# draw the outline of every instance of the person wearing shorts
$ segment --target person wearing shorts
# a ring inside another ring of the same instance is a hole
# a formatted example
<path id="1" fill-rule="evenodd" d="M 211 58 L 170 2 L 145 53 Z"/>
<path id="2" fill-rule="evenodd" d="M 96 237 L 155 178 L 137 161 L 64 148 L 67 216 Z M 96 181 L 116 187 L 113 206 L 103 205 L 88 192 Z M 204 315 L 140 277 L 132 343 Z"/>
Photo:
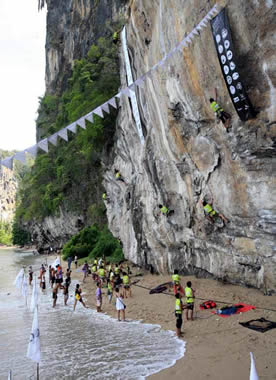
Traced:
<path id="1" fill-rule="evenodd" d="M 194 301 L 194 297 L 195 291 L 191 286 L 192 286 L 192 284 L 189 280 L 186 285 L 187 285 L 185 289 L 186 303 L 186 319 L 189 320 L 189 313 L 190 315 L 190 319 L 193 320 Z M 190 313 L 188 312 L 191 311 Z"/>
<path id="2" fill-rule="evenodd" d="M 73 311 L 75 311 L 76 305 L 78 301 L 83 304 L 83 305 L 86 309 L 86 306 L 83 300 L 81 295 L 82 291 L 79 285 L 79 284 L 76 285 L 75 294 L 75 300 L 74 304 Z"/>

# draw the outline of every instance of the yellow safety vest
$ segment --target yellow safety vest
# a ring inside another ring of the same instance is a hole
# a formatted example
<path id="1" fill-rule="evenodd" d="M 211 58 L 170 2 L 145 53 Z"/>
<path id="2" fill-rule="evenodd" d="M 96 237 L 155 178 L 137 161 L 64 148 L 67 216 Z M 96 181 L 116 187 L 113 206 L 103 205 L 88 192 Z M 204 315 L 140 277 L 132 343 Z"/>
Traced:
<path id="1" fill-rule="evenodd" d="M 106 193 L 103 193 L 102 198 L 104 200 L 106 200 Z"/>
<path id="2" fill-rule="evenodd" d="M 215 215 L 216 213 L 208 203 L 203 207 L 206 213 L 211 215 Z"/>
<path id="3" fill-rule="evenodd" d="M 115 274 L 119 274 L 119 268 L 117 267 L 115 267 Z"/>
<path id="4" fill-rule="evenodd" d="M 160 209 L 163 214 L 166 214 L 168 212 L 168 208 L 165 206 L 164 206 Z"/>
<path id="5" fill-rule="evenodd" d="M 109 282 L 107 286 L 109 291 L 112 291 L 112 286 Z"/>
<path id="6" fill-rule="evenodd" d="M 222 112 L 223 110 L 223 109 L 217 102 L 213 101 L 210 105 L 210 106 L 213 111 L 213 112 L 218 113 Z"/>
<path id="7" fill-rule="evenodd" d="M 112 268 L 112 266 L 110 264 L 108 267 L 108 271 L 110 272 Z"/>
<path id="8" fill-rule="evenodd" d="M 120 173 L 118 171 L 115 176 L 116 179 L 120 178 Z"/>
<path id="9" fill-rule="evenodd" d="M 101 267 L 98 271 L 100 277 L 104 277 L 105 275 L 105 270 L 102 268 Z"/>
<path id="10" fill-rule="evenodd" d="M 109 280 L 112 280 L 114 276 L 114 274 L 111 270 L 110 274 L 109 278 L 111 279 Z"/>
<path id="11" fill-rule="evenodd" d="M 185 288 L 186 303 L 194 303 L 194 300 L 193 296 L 192 289 L 188 287 Z"/>
<path id="12" fill-rule="evenodd" d="M 97 272 L 97 266 L 95 265 L 92 266 L 92 271 L 93 273 Z"/>
<path id="13" fill-rule="evenodd" d="M 180 280 L 180 278 L 178 274 L 174 274 L 173 276 L 172 274 L 172 279 L 175 284 L 179 284 Z"/>
<path id="14" fill-rule="evenodd" d="M 118 34 L 119 33 L 115 32 L 113 34 L 113 40 L 117 40 L 118 38 Z"/>
<path id="15" fill-rule="evenodd" d="M 175 313 L 178 314 L 182 314 L 182 304 L 180 299 L 176 299 L 175 308 Z"/>
<path id="16" fill-rule="evenodd" d="M 123 276 L 123 283 L 124 285 L 128 285 L 129 283 L 129 277 L 127 276 Z"/>
<path id="17" fill-rule="evenodd" d="M 95 258 L 94 263 L 96 266 L 97 264 L 97 260 Z"/>

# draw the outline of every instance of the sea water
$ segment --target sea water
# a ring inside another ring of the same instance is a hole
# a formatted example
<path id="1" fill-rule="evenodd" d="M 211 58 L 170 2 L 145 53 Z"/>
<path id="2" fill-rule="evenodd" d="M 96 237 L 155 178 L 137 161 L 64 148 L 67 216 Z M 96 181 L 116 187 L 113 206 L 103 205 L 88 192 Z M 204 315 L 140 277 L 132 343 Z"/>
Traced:
<path id="1" fill-rule="evenodd" d="M 137 321 L 120 322 L 104 314 L 100 314 L 91 309 L 86 309 L 78 302 L 75 313 L 72 311 L 74 299 L 73 295 L 74 287 L 74 281 L 71 285 L 68 306 L 64 306 L 62 292 L 59 293 L 56 308 L 52 309 L 52 294 L 46 275 L 47 287 L 44 295 L 39 288 L 39 323 L 41 342 L 40 380 L 49 379 L 64 379 L 68 380 L 97 379 L 106 380 L 113 379 L 131 380 L 142 379 L 172 365 L 185 354 L 185 345 L 183 341 L 176 339 L 173 332 L 161 330 L 158 325 L 144 324 Z M 0 356 L 1 360 L 0 371 L 0 379 L 7 379 L 11 369 L 14 380 L 36 379 L 36 364 L 26 357 L 29 338 L 32 326 L 33 314 L 29 309 L 32 287 L 28 289 L 27 307 L 19 290 L 15 288 L 14 281 L 21 267 L 26 265 L 26 275 L 29 264 L 36 270 L 35 274 L 37 278 L 40 265 L 45 261 L 45 257 L 34 256 L 29 252 L 17 252 L 12 249 L 0 249 Z"/>

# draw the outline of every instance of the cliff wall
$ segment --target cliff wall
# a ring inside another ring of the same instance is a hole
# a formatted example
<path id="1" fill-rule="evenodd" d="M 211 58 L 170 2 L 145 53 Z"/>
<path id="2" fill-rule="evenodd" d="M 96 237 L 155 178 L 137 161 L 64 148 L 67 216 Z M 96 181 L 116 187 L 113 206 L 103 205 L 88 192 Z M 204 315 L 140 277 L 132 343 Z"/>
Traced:
<path id="1" fill-rule="evenodd" d="M 249 0 L 245 2 L 232 0 L 226 5 L 241 73 L 250 98 L 258 113 L 255 119 L 245 122 L 240 121 L 231 103 L 220 68 L 210 28 L 205 28 L 189 47 L 173 55 L 163 71 L 158 70 L 143 88 L 136 89 L 145 142 L 143 147 L 138 137 L 129 100 L 122 100 L 116 133 L 116 142 L 111 155 L 103 158 L 104 184 L 109 200 L 106 204 L 110 230 L 122 240 L 125 256 L 140 266 L 152 266 L 155 271 L 166 272 L 178 268 L 181 273 L 193 273 L 268 290 L 276 290 L 276 270 L 275 147 L 276 127 L 275 22 L 276 4 L 268 0 Z M 47 92 L 58 93 L 64 86 L 74 59 L 83 57 L 95 37 L 105 32 L 102 27 L 110 20 L 117 19 L 123 14 L 128 19 L 126 27 L 133 74 L 135 79 L 146 72 L 187 35 L 214 5 L 214 1 L 195 0 L 191 1 L 173 0 L 92 1 L 76 0 L 55 2 L 48 0 L 46 57 L 47 63 L 46 76 Z M 55 236 L 60 243 L 76 231 L 82 211 L 77 215 L 69 216 L 70 223 L 52 217 L 37 226 L 38 240 L 44 236 Z M 219 102 L 232 116 L 232 127 L 229 133 L 216 120 L 208 102 L 215 86 L 218 90 Z M 213 200 L 214 207 L 230 221 L 223 229 L 212 224 L 205 218 L 200 200 Z M 160 213 L 159 204 L 163 204 L 174 210 L 174 214 L 166 217 Z M 126 75 L 121 47 L 121 86 L 126 86 Z M 115 181 L 114 169 L 120 170 L 124 181 Z"/>
<path id="2" fill-rule="evenodd" d="M 15 211 L 15 205 L 16 193 L 18 185 L 17 180 L 13 172 L 6 168 L 2 166 L 0 173 L 0 221 L 11 223 L 13 219 Z"/>
<path id="3" fill-rule="evenodd" d="M 227 3 L 227 9 L 240 68 L 250 98 L 258 114 L 256 118 L 246 122 L 241 122 L 234 109 L 228 94 L 219 64 L 209 24 L 195 39 L 192 45 L 173 55 L 165 69 L 154 73 L 152 79 L 146 81 L 144 89 L 136 88 L 146 141 L 144 147 L 140 144 L 128 99 L 123 100 L 118 126 L 113 166 L 106 171 L 104 185 L 110 198 L 107 207 L 109 225 L 114 234 L 122 240 L 126 257 L 141 266 L 152 265 L 156 271 L 167 272 L 177 268 L 183 273 L 192 273 L 265 289 L 276 289 L 276 276 L 275 139 L 276 135 L 275 70 L 275 28 L 276 4 L 269 1 L 245 1 L 232 0 Z M 130 4 L 130 18 L 127 26 L 127 33 L 133 73 L 135 78 L 145 73 L 189 33 L 211 8 L 214 2 L 199 0 L 191 1 L 171 0 L 133 0 Z M 232 116 L 232 128 L 228 134 L 221 123 L 217 123 L 211 110 L 209 101 L 215 86 L 218 90 L 219 102 Z M 213 207 L 226 216 L 229 222 L 224 228 L 218 228 L 206 219 L 200 202 L 204 197 L 213 202 Z M 174 210 L 174 214 L 166 217 L 160 213 L 159 203 Z M 125 182 L 116 182 L 113 175 L 115 167 L 120 171 Z M 121 81 L 125 85 L 125 69 L 122 62 Z"/>

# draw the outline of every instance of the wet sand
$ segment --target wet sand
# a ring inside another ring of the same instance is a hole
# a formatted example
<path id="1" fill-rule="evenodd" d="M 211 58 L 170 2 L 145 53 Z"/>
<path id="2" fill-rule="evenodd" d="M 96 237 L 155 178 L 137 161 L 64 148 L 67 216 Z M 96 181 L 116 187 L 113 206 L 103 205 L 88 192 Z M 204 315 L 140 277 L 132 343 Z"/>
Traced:
<path id="1" fill-rule="evenodd" d="M 250 367 L 250 351 L 254 353 L 255 362 L 260 380 L 265 379 L 269 380 L 276 379 L 276 329 L 263 333 L 253 331 L 243 327 L 238 323 L 262 317 L 276 322 L 276 312 L 257 309 L 225 318 L 212 314 L 210 310 L 200 310 L 199 305 L 202 301 L 196 299 L 195 308 L 195 321 L 186 321 L 183 314 L 184 322 L 182 328 L 184 334 L 183 338 L 186 342 L 186 352 L 184 358 L 177 361 L 175 365 L 148 378 L 156 380 L 181 380 L 185 379 L 190 380 L 230 380 L 234 379 L 238 380 L 249 379 Z M 132 289 L 132 298 L 125 299 L 126 309 L 126 319 L 138 320 L 148 323 L 159 324 L 164 329 L 175 330 L 175 319 L 174 315 L 175 297 L 162 294 L 150 295 L 147 290 L 134 285 Z M 192 286 L 196 291 L 196 296 L 200 298 L 226 301 L 232 304 L 241 302 L 264 308 L 276 309 L 276 296 L 265 296 L 259 291 L 232 285 L 226 285 L 214 280 L 193 278 L 192 276 L 182 277 L 182 282 L 184 286 L 188 280 L 192 281 Z M 90 275 L 82 285 L 82 273 L 76 271 L 73 266 L 72 278 L 79 279 L 87 305 L 96 309 L 96 286 Z M 159 275 L 154 275 L 144 272 L 143 277 L 132 277 L 131 281 L 140 280 L 138 285 L 150 288 L 171 280 L 171 276 Z M 109 305 L 106 293 L 107 289 L 103 287 L 103 312 L 117 319 L 117 313 L 114 305 L 115 299 Z M 226 305 L 217 302 L 218 307 Z M 133 268 L 133 273 L 137 272 Z"/>

